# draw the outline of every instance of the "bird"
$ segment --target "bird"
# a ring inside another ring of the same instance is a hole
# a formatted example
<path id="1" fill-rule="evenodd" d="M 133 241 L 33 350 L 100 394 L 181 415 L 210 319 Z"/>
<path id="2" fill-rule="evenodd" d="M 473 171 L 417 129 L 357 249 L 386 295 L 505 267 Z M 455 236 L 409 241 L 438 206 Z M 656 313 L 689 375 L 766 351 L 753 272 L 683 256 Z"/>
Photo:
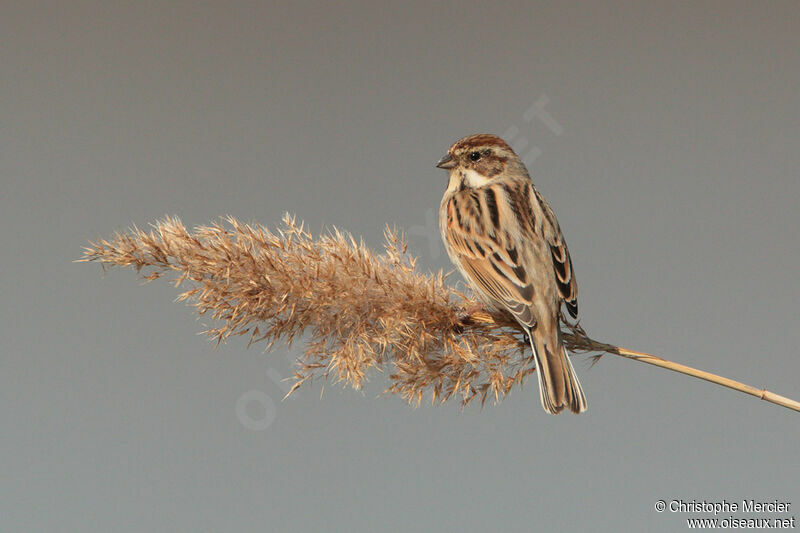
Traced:
<path id="1" fill-rule="evenodd" d="M 558 414 L 566 408 L 577 414 L 587 410 L 586 398 L 562 340 L 560 322 L 563 318 L 562 307 L 574 318 L 578 316 L 577 285 L 569 252 L 553 210 L 535 187 L 523 162 L 509 145 L 499 137 L 491 134 L 474 134 L 458 140 L 437 163 L 437 168 L 448 170 L 449 180 L 440 205 L 439 219 L 441 235 L 449 257 L 479 299 L 490 307 L 510 313 L 523 329 L 532 349 L 542 406 L 547 413 Z"/>

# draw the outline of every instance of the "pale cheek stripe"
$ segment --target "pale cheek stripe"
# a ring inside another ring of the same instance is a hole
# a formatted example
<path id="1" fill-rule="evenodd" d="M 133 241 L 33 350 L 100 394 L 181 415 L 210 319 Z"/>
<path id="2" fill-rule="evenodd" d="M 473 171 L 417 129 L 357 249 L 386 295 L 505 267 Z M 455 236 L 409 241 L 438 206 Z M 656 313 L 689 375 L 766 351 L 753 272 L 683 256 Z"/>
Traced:
<path id="1" fill-rule="evenodd" d="M 473 188 L 481 187 L 482 185 L 486 184 L 489 180 L 483 176 L 472 169 L 467 169 L 465 172 L 466 181 L 469 186 Z"/>

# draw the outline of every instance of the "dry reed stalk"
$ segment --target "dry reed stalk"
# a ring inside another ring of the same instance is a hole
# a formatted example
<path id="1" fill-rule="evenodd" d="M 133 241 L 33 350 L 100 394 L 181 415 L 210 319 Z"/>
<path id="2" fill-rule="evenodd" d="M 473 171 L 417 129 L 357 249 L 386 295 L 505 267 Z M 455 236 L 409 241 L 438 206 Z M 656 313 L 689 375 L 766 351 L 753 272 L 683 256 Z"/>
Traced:
<path id="1" fill-rule="evenodd" d="M 155 222 L 148 233 L 137 228 L 88 245 L 79 261 L 98 261 L 104 266 L 132 266 L 138 271 L 150 266 L 151 272 L 143 277 L 150 282 L 174 270 L 176 287 L 187 281 L 191 285 L 176 300 L 189 301 L 199 315 L 208 314 L 222 325 L 204 332 L 219 343 L 234 335 L 249 335 L 249 344 L 266 340 L 270 346 L 280 339 L 289 344 L 300 334 L 309 333 L 306 350 L 299 358 L 292 392 L 309 380 L 332 377 L 359 389 L 371 369 L 392 371 L 387 391 L 418 405 L 428 390 L 434 403 L 458 397 L 464 406 L 478 397 L 483 404 L 489 396 L 499 400 L 535 370 L 520 328 L 509 316 L 484 310 L 475 300 L 447 286 L 441 271 L 433 275 L 416 272 L 416 259 L 407 254 L 404 238 L 395 230 L 386 228 L 385 253 L 377 254 L 338 229 L 314 239 L 293 216 L 285 215 L 284 225 L 276 234 L 259 225 L 244 224 L 230 216 L 211 226 L 199 227 L 191 234 L 176 217 Z M 609 353 L 690 375 L 799 411 L 800 403 L 779 395 L 660 358 L 590 339 L 580 325 L 565 323 L 563 334 L 568 350 L 579 353 Z"/>

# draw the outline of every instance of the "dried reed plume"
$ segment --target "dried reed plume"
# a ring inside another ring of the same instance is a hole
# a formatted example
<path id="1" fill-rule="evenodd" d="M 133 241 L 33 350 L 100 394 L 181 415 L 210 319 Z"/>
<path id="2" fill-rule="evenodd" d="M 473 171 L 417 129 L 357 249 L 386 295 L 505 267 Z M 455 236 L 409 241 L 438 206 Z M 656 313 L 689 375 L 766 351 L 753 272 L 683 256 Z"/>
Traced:
<path id="1" fill-rule="evenodd" d="M 395 230 L 386 228 L 385 253 L 378 255 L 348 234 L 334 230 L 315 239 L 292 217 L 285 215 L 284 225 L 276 234 L 259 225 L 244 224 L 231 217 L 189 233 L 176 217 L 156 222 L 148 233 L 137 228 L 89 245 L 79 261 L 97 261 L 112 266 L 150 267 L 144 278 L 151 281 L 174 270 L 176 287 L 188 281 L 189 288 L 178 296 L 179 301 L 190 301 L 200 316 L 208 314 L 222 324 L 205 332 L 219 343 L 234 335 L 248 335 L 250 344 L 261 341 L 291 343 L 299 334 L 310 334 L 305 352 L 299 359 L 292 392 L 308 380 L 331 377 L 359 389 L 372 369 L 391 372 L 387 392 L 398 394 L 410 403 L 419 404 L 427 390 L 433 402 L 443 402 L 455 396 L 465 405 L 477 398 L 483 404 L 489 396 L 498 400 L 535 370 L 520 328 L 509 316 L 487 311 L 469 297 L 447 286 L 442 272 L 433 275 L 416 272 L 416 259 L 408 255 L 403 237 Z M 568 349 L 575 353 L 595 353 L 595 363 L 603 353 L 611 353 L 704 379 L 800 411 L 800 403 L 773 393 L 653 356 L 592 340 L 578 324 L 564 324 L 564 338 Z"/>

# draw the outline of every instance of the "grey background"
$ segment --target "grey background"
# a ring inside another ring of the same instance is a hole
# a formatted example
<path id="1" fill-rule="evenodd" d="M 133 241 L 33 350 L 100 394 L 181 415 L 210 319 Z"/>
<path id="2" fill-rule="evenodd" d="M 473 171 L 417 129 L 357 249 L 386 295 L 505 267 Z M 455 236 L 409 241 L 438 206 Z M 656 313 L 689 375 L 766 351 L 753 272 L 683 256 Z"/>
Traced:
<path id="1" fill-rule="evenodd" d="M 304 388 L 283 403 L 280 378 L 289 376 L 298 347 L 267 353 L 235 339 L 217 350 L 197 333 L 204 328 L 164 280 L 143 287 L 134 272 L 73 263 L 85 242 L 172 213 L 191 226 L 228 214 L 274 227 L 287 209 L 305 220 L 315 232 L 327 224 L 349 229 L 377 248 L 386 222 L 410 229 L 411 248 L 424 270 L 450 269 L 436 235 L 435 217 L 446 177 L 432 165 L 455 139 L 472 132 L 517 133 L 511 144 L 527 146 L 534 180 L 557 212 L 575 262 L 583 323 L 594 337 L 640 349 L 799 398 L 798 311 L 800 152 L 800 5 L 796 2 L 621 2 L 376 5 L 367 2 L 287 5 L 245 2 L 100 2 L 4 3 L 0 12 L 0 244 L 2 251 L 0 381 L 0 516 L 3 531 L 528 531 L 533 530 L 682 531 L 686 515 L 654 512 L 656 500 L 791 500 L 791 515 L 799 514 L 797 452 L 800 434 L 798 414 L 710 384 L 609 355 L 590 371 L 585 359 L 576 363 L 591 406 L 584 417 L 545 415 L 533 382 L 498 405 L 460 411 L 458 405 L 410 409 L 398 398 L 376 398 L 388 381 L 377 374 L 362 393 L 333 384 Z M 540 99 L 558 127 L 524 114 Z"/>

